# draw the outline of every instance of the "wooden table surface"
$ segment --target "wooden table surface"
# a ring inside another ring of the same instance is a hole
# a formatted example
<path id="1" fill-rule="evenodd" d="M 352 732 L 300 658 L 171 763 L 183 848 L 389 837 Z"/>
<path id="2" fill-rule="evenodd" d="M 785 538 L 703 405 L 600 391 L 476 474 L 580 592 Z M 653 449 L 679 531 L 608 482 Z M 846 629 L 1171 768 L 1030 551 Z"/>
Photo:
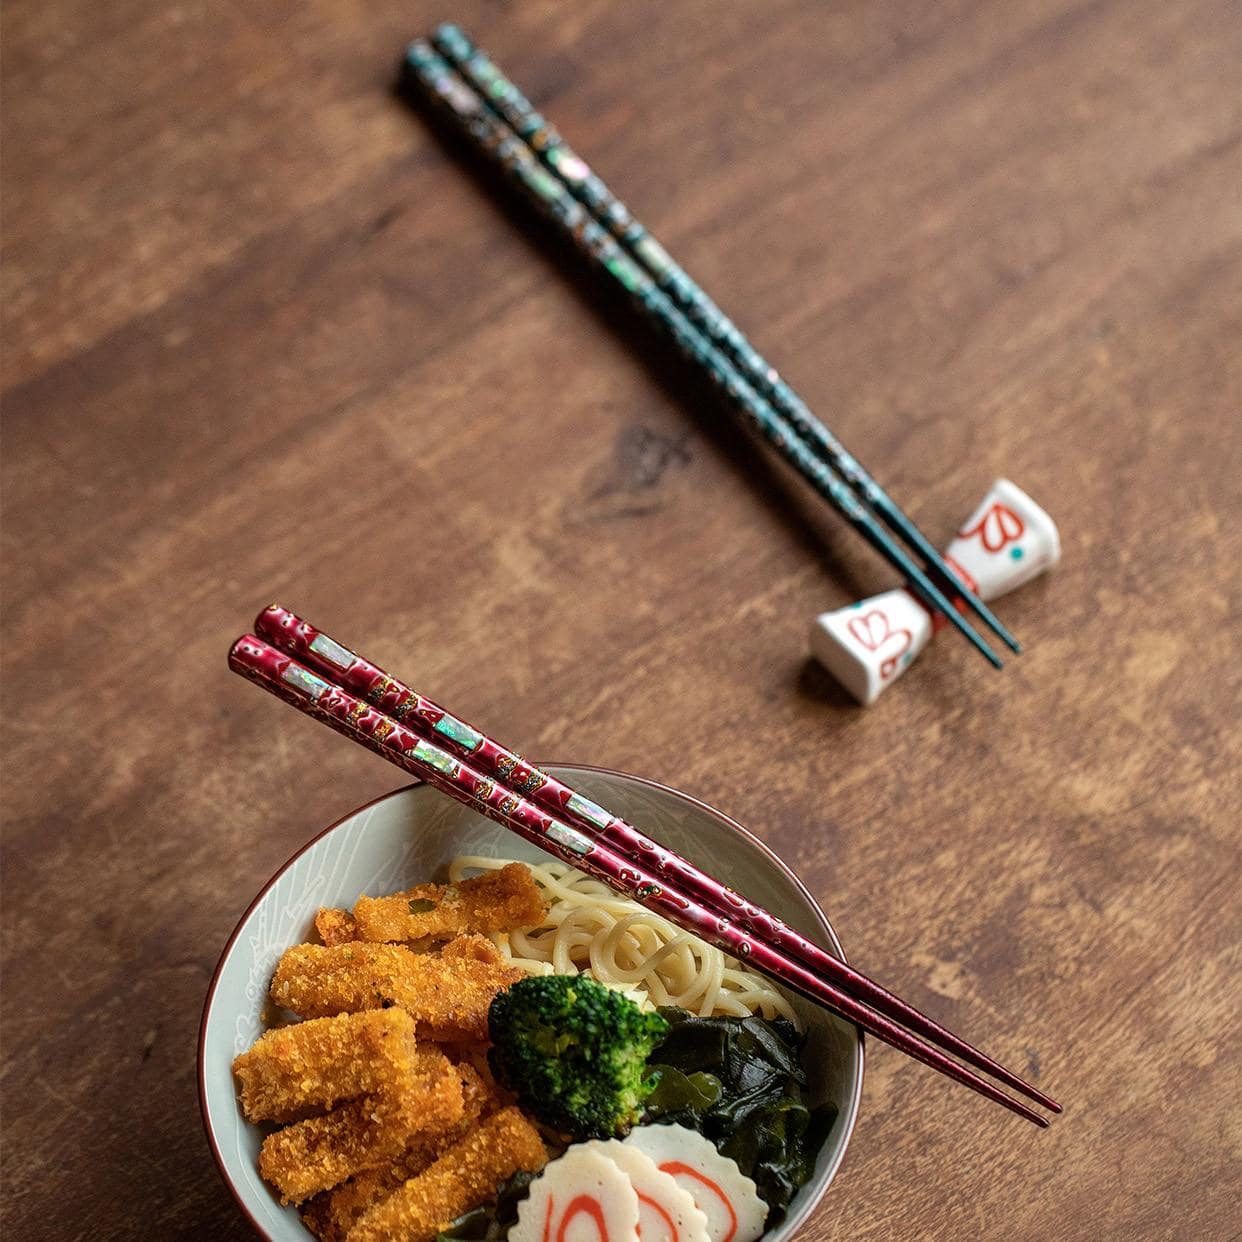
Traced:
<path id="1" fill-rule="evenodd" d="M 892 572 L 727 425 L 696 380 L 654 354 L 648 337 L 494 198 L 389 91 L 396 57 L 446 6 L 330 0 L 265 5 L 14 0 L 5 10 L 3 1145 L 6 1238 L 244 1238 L 247 1229 L 212 1165 L 198 1115 L 194 1059 L 201 1004 L 221 947 L 254 892 L 314 831 L 402 778 L 225 672 L 226 647 L 271 598 L 295 607 L 537 757 L 610 765 L 674 784 L 734 814 L 779 849 L 820 897 L 854 961 L 1056 1092 L 1066 1115 L 1042 1134 L 882 1047 L 871 1047 L 861 1118 L 841 1175 L 803 1235 L 809 1239 L 1193 1239 L 1235 1237 L 1240 1121 L 1239 491 L 1242 394 L 1242 16 L 1222 0 L 948 0 L 940 4 L 462 3 L 453 9 L 927 529 L 945 539 L 996 475 L 1010 476 L 1050 509 L 1064 532 L 1063 566 L 999 606 L 1029 649 L 1000 674 L 946 636 L 870 711 L 857 710 L 804 653 L 813 614 L 893 584 Z"/>

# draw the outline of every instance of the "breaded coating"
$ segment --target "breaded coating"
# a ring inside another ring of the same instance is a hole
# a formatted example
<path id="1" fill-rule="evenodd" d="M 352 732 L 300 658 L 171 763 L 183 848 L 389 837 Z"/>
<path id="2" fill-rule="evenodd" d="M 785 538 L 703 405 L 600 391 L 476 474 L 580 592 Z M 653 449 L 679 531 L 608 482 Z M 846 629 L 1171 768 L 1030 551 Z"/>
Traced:
<path id="1" fill-rule="evenodd" d="M 321 908 L 315 916 L 315 927 L 323 944 L 329 946 L 345 943 L 359 939 L 356 924 L 351 914 L 347 910 L 331 908 Z"/>
<path id="2" fill-rule="evenodd" d="M 318 1193 L 303 1203 L 299 1209 L 300 1218 L 307 1231 L 320 1242 L 343 1242 L 347 1225 L 344 1232 L 333 1211 L 333 1197 L 353 1184 L 352 1178 L 341 1186 L 333 1190 Z"/>
<path id="3" fill-rule="evenodd" d="M 486 1040 L 488 1008 L 496 994 L 522 977 L 520 970 L 464 958 L 443 959 L 414 953 L 399 945 L 358 942 L 336 946 L 299 945 L 287 950 L 279 962 L 270 991 L 274 1002 L 305 1017 L 398 1006 L 414 1017 L 419 1037 L 452 1041 Z"/>
<path id="4" fill-rule="evenodd" d="M 465 1102 L 464 1080 L 457 1066 L 448 1059 L 441 1049 L 425 1044 L 419 1047 L 415 1055 L 415 1080 L 408 1104 L 417 1114 L 412 1133 L 449 1128 L 460 1122 L 464 1114 Z"/>
<path id="5" fill-rule="evenodd" d="M 332 1199 L 334 1195 L 352 1183 L 352 1178 L 336 1190 L 318 1193 L 304 1202 L 299 1209 L 300 1218 L 307 1231 L 320 1242 L 342 1242 L 344 1235 L 336 1221 L 332 1211 Z"/>
<path id="6" fill-rule="evenodd" d="M 298 1023 L 267 1032 L 247 1051 L 234 1058 L 233 1069 L 241 1083 L 241 1104 L 250 1121 L 291 1121 L 360 1095 L 408 1090 L 414 1077 L 415 1029 L 413 1019 L 400 1008 L 331 1016 Z"/>
<path id="7" fill-rule="evenodd" d="M 361 935 L 353 916 L 348 910 L 324 907 L 319 910 L 315 918 L 315 926 L 323 944 L 330 946 L 368 938 Z M 443 892 L 443 886 L 426 882 L 393 896 L 405 899 L 407 906 L 410 901 L 433 900 L 438 902 Z"/>
<path id="8" fill-rule="evenodd" d="M 491 1046 L 487 1041 L 464 1041 L 462 1042 L 447 1042 L 440 1045 L 453 1062 L 459 1064 L 466 1063 L 472 1066 L 490 1084 L 495 1085 L 495 1081 L 488 1062 L 488 1052 Z"/>
<path id="9" fill-rule="evenodd" d="M 432 898 L 438 899 L 443 890 L 444 886 L 433 882 L 425 882 L 403 890 L 395 895 L 409 899 Z"/>
<path id="10" fill-rule="evenodd" d="M 466 958 L 496 965 L 504 964 L 504 958 L 495 944 L 484 935 L 476 933 L 467 933 L 458 936 L 443 945 L 439 955 L 444 959 Z"/>
<path id="11" fill-rule="evenodd" d="M 354 1173 L 393 1158 L 407 1141 L 413 1115 L 375 1097 L 363 1097 L 345 1103 L 328 1113 L 291 1124 L 265 1137 L 260 1151 L 259 1170 L 262 1177 L 279 1191 L 282 1203 L 296 1203 L 340 1183 Z"/>
<path id="12" fill-rule="evenodd" d="M 367 1211 L 346 1237 L 349 1242 L 430 1242 L 450 1221 L 495 1197 L 498 1186 L 519 1171 L 538 1172 L 546 1162 L 547 1154 L 536 1130 L 518 1109 L 510 1107 L 484 1120 L 477 1128 L 446 1151 L 431 1166 Z"/>
<path id="13" fill-rule="evenodd" d="M 394 1094 L 376 1094 L 349 1101 L 326 1114 L 295 1122 L 269 1135 L 262 1144 L 259 1161 L 260 1175 L 279 1190 L 283 1203 L 298 1202 L 341 1183 L 354 1174 L 396 1159 L 403 1153 L 414 1134 L 424 1131 L 439 1132 L 460 1123 L 464 1109 L 461 1076 L 439 1050 L 419 1049 L 408 1084 Z"/>
<path id="14" fill-rule="evenodd" d="M 514 862 L 495 872 L 489 872 L 449 886 L 423 886 L 423 891 L 376 898 L 361 896 L 354 907 L 354 917 L 360 938 L 377 942 L 398 942 L 430 938 L 440 941 L 468 933 L 502 932 L 539 925 L 547 910 L 529 867 Z"/>
<path id="15" fill-rule="evenodd" d="M 342 1242 L 348 1232 L 368 1209 L 400 1187 L 406 1180 L 421 1173 L 452 1145 L 466 1136 L 483 1117 L 497 1111 L 509 1102 L 504 1093 L 488 1083 L 469 1065 L 457 1065 L 463 1095 L 462 1119 L 454 1126 L 438 1131 L 425 1130 L 413 1136 L 402 1153 L 390 1164 L 360 1172 L 338 1187 L 317 1197 L 303 1208 L 302 1219 L 309 1231 L 323 1242 Z"/>

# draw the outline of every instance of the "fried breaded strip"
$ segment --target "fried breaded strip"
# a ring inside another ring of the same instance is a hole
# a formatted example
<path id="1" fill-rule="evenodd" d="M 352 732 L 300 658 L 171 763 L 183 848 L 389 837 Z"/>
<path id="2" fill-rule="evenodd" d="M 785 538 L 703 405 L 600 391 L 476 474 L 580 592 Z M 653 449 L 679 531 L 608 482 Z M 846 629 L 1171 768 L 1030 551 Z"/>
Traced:
<path id="1" fill-rule="evenodd" d="M 298 1202 L 338 1184 L 354 1174 L 400 1157 L 414 1134 L 423 1131 L 437 1132 L 455 1126 L 462 1118 L 464 1106 L 461 1079 L 454 1066 L 437 1050 L 419 1049 L 408 1083 L 394 1094 L 369 1095 L 348 1102 L 323 1115 L 296 1122 L 266 1137 L 261 1147 L 259 1165 L 261 1176 L 279 1190 L 283 1202 Z"/>
<path id="2" fill-rule="evenodd" d="M 497 1111 L 508 1103 L 507 1097 L 496 1087 L 487 1083 L 472 1066 L 463 1064 L 456 1066 L 463 1092 L 463 1116 L 455 1126 L 438 1131 L 424 1131 L 415 1135 L 394 1162 L 356 1174 L 343 1184 L 311 1201 L 302 1211 L 303 1224 L 322 1242 L 342 1242 L 348 1232 L 369 1208 L 430 1166 L 434 1160 L 473 1129 L 481 1118 Z"/>
<path id="3" fill-rule="evenodd" d="M 518 1171 L 537 1172 L 546 1162 L 547 1154 L 536 1130 L 518 1109 L 510 1107 L 494 1115 L 439 1157 L 426 1171 L 406 1181 L 402 1187 L 370 1209 L 347 1235 L 348 1242 L 388 1242 L 398 1238 L 405 1242 L 429 1242 L 452 1220 L 494 1197 L 499 1185 Z"/>
<path id="4" fill-rule="evenodd" d="M 299 1210 L 300 1219 L 308 1232 L 320 1242 L 343 1242 L 345 1235 L 333 1212 L 332 1205 L 333 1196 L 353 1183 L 351 1179 L 335 1190 L 318 1193 L 302 1204 Z"/>
<path id="5" fill-rule="evenodd" d="M 466 958 L 496 965 L 503 964 L 504 958 L 495 944 L 484 935 L 476 933 L 466 933 L 456 937 L 443 945 L 440 954 L 444 959 Z"/>
<path id="6" fill-rule="evenodd" d="M 356 925 L 352 915 L 347 910 L 332 908 L 321 908 L 317 913 L 314 920 L 316 929 L 324 945 L 331 946 L 349 942 L 359 938 Z"/>
<path id="7" fill-rule="evenodd" d="M 415 1053 L 414 1021 L 403 1010 L 392 1009 L 312 1019 L 267 1032 L 247 1051 L 234 1058 L 233 1070 L 241 1082 L 241 1104 L 248 1120 L 290 1121 L 360 1095 L 381 1092 L 394 1093 L 411 1085 Z"/>
<path id="8" fill-rule="evenodd" d="M 328 1113 L 294 1123 L 266 1137 L 260 1150 L 259 1170 L 262 1177 L 279 1190 L 282 1203 L 295 1203 L 341 1182 L 354 1173 L 391 1159 L 406 1143 L 413 1115 L 371 1097 L 364 1097 L 344 1103 Z"/>
<path id="9" fill-rule="evenodd" d="M 288 949 L 279 962 L 270 990 L 274 1002 L 305 1017 L 381 1008 L 397 1004 L 415 1019 L 418 1037 L 453 1041 L 486 1039 L 488 1007 L 496 994 L 523 976 L 515 969 L 464 958 L 443 959 L 414 953 L 399 945 L 358 942 L 333 947 L 302 945 Z"/>
<path id="10" fill-rule="evenodd" d="M 315 927 L 324 945 L 332 946 L 366 938 L 360 934 L 352 914 L 347 910 L 337 908 L 323 907 L 315 915 Z M 406 901 L 431 900 L 439 901 L 445 887 L 432 883 L 425 883 L 393 895 Z"/>
<path id="11" fill-rule="evenodd" d="M 377 898 L 360 896 L 353 911 L 360 939 L 385 943 L 427 938 L 444 940 L 470 932 L 489 933 L 536 926 L 543 918 L 547 908 L 526 864 L 512 863 L 497 871 L 469 878 L 456 885 L 436 886 L 415 896 L 412 892 Z"/>

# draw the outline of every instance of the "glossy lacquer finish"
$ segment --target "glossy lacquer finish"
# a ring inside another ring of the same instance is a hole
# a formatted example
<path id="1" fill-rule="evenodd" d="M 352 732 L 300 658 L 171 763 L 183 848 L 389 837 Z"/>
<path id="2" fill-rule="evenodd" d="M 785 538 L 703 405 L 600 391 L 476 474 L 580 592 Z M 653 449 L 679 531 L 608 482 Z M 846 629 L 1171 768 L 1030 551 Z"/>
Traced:
<path id="1" fill-rule="evenodd" d="M 458 756 L 466 772 L 480 772 L 504 783 L 508 790 L 550 812 L 553 817 L 541 831 L 564 844 L 597 846 L 623 861 L 636 859 L 657 878 L 632 893 L 640 900 L 686 911 L 667 891 L 670 886 L 700 909 L 719 934 L 736 932 L 739 940 L 729 951 L 743 957 L 754 957 L 758 941 L 825 981 L 833 981 L 872 1006 L 1048 1108 L 1059 1111 L 1056 1102 L 965 1041 L 830 954 L 739 894 L 726 882 L 699 869 L 617 815 L 535 767 L 518 754 L 420 694 L 389 673 L 282 606 L 273 603 L 256 618 L 257 634 L 337 685 Z"/>
<path id="2" fill-rule="evenodd" d="M 963 1066 L 774 946 L 740 927 L 732 916 L 703 906 L 637 858 L 619 853 L 592 835 L 565 822 L 392 717 L 253 635 L 238 639 L 229 653 L 230 667 L 277 696 L 492 819 L 724 951 L 751 964 L 757 970 L 825 1006 L 917 1060 L 1038 1125 L 1046 1126 L 1046 1119 Z"/>

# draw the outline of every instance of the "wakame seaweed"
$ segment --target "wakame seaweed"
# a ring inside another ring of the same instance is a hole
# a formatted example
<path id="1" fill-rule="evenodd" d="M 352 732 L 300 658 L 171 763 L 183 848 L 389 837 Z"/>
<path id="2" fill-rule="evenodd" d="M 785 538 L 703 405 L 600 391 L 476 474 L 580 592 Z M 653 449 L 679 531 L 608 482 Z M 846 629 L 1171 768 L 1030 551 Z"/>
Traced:
<path id="1" fill-rule="evenodd" d="M 756 1183 L 759 1194 L 769 1206 L 768 1228 L 780 1223 L 796 1190 L 810 1178 L 817 1154 L 837 1115 L 832 1105 L 811 1110 L 803 1100 L 806 1076 L 798 1057 L 805 1039 L 787 1019 L 719 1017 L 701 1018 L 671 1006 L 659 1009 L 671 1029 L 652 1053 L 647 1064 L 660 1078 L 648 1101 L 645 1122 L 679 1124 L 699 1131 Z"/>

